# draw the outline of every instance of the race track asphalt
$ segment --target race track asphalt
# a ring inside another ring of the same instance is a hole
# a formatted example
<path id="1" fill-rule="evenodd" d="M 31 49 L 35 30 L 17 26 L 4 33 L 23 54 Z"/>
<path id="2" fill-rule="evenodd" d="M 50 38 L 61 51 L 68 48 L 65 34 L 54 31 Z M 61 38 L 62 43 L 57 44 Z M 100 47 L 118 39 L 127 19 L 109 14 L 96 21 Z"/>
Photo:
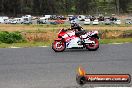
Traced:
<path id="1" fill-rule="evenodd" d="M 43 47 L 27 48 L 19 48 L 15 49 L 7 48 L 1 48 L 0 51 L 0 88 L 87 88 L 95 86 L 131 86 L 131 84 L 114 84 L 87 84 L 82 87 L 81 87 L 77 84 L 75 80 L 78 66 L 82 66 L 89 74 L 95 73 L 100 74 L 98 73 L 104 74 L 102 73 L 108 74 L 113 73 L 118 74 L 123 73 L 128 73 L 132 75 L 132 43 L 127 43 L 125 44 L 117 44 L 119 45 L 107 44 L 109 45 L 104 44 L 100 45 L 100 47 L 97 51 L 79 50 L 81 49 L 75 50 L 67 50 L 64 52 L 59 53 L 55 53 L 50 47 L 42 48 Z"/>

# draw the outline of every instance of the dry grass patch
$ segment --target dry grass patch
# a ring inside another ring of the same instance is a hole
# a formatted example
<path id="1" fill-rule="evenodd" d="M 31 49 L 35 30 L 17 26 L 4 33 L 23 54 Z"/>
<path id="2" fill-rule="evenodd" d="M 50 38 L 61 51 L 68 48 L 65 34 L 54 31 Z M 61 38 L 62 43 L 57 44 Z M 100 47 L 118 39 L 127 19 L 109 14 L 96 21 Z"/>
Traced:
<path id="1" fill-rule="evenodd" d="M 21 32 L 21 33 L 25 38 L 28 41 L 33 42 L 31 41 L 39 42 L 43 41 L 48 42 L 52 42 L 57 36 L 58 31 L 62 28 L 68 28 L 71 26 L 69 25 L 62 25 L 64 24 L 60 25 L 32 25 L 34 24 L 30 25 L 26 25 L 22 24 L 23 25 L 19 24 L 20 25 L 16 24 L 17 25 L 13 24 L 15 25 L 11 24 L 0 24 L 0 27 L 1 31 L 17 31 Z M 94 25 L 96 26 L 88 25 L 83 25 L 83 28 L 87 30 L 99 30 L 101 40 L 102 39 L 108 38 L 106 39 L 115 38 L 123 38 L 121 37 L 123 34 L 123 37 L 126 33 L 123 32 L 128 30 L 132 31 L 132 26 L 126 27 L 128 26 L 117 26 L 113 25 L 115 26 L 107 25 L 109 26 L 103 25 Z M 129 32 L 131 36 L 132 32 L 131 33 Z"/>
<path id="2" fill-rule="evenodd" d="M 59 25 L 50 25 L 46 24 L 42 25 L 35 25 L 33 24 L 31 25 L 17 24 L 12 25 L 14 24 L 0 24 L 0 30 L 3 31 L 24 31 L 33 30 L 31 31 L 36 30 L 57 30 L 63 28 L 70 28 L 70 25 L 63 25 L 65 24 Z M 122 26 L 116 25 L 112 25 L 114 26 L 110 25 L 111 26 L 107 25 L 109 26 L 105 25 L 93 25 L 95 26 L 91 25 L 83 25 L 83 28 L 87 30 L 132 30 L 132 26 L 128 25 L 130 26 L 126 26 L 122 25 L 124 26 L 120 25 Z"/>
<path id="3" fill-rule="evenodd" d="M 57 33 L 55 32 L 47 31 L 45 32 L 26 32 L 21 34 L 25 37 L 25 38 L 27 41 L 34 42 L 32 41 L 38 42 L 45 41 L 50 42 L 54 40 L 57 36 Z"/>

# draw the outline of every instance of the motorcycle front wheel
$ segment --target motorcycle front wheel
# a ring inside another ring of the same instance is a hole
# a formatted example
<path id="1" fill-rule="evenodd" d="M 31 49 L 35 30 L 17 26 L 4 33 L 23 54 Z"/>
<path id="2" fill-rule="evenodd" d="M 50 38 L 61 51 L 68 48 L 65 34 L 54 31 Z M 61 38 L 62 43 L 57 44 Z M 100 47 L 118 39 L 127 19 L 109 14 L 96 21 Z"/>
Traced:
<path id="1" fill-rule="evenodd" d="M 65 50 L 66 46 L 64 42 L 60 41 L 54 41 L 52 45 L 52 49 L 56 52 L 63 52 Z"/>
<path id="2" fill-rule="evenodd" d="M 94 43 L 87 44 L 85 45 L 88 50 L 93 51 L 97 50 L 99 47 L 99 42 L 97 38 L 90 38 L 90 40 L 96 42 Z"/>

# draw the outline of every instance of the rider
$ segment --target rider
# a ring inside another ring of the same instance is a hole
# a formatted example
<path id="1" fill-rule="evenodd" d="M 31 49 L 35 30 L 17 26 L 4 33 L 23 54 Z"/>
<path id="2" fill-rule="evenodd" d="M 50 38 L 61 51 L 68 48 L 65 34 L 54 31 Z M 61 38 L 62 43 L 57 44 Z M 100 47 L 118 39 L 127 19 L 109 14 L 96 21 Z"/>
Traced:
<path id="1" fill-rule="evenodd" d="M 71 30 L 75 30 L 75 35 L 81 39 L 81 43 L 83 43 L 83 41 L 81 37 L 80 36 L 86 33 L 85 30 L 84 31 L 80 24 L 74 23 L 72 23 L 71 26 Z"/>
<path id="2" fill-rule="evenodd" d="M 84 34 L 85 31 L 83 29 L 80 24 L 74 23 L 71 24 L 71 29 L 74 30 L 75 30 L 75 35 L 79 37 L 80 37 L 80 35 Z"/>

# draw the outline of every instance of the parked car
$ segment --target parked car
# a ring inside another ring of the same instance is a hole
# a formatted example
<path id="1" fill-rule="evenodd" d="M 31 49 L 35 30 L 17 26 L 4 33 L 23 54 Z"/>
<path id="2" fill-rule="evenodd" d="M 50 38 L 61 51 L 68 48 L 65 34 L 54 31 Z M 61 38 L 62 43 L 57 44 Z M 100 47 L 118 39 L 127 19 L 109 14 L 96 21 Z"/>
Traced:
<path id="1" fill-rule="evenodd" d="M 132 24 L 132 19 L 131 18 L 127 18 L 126 20 L 125 18 L 125 24 Z"/>
<path id="2" fill-rule="evenodd" d="M 35 16 L 32 16 L 32 20 L 35 20 L 39 18 Z"/>
<path id="3" fill-rule="evenodd" d="M 84 25 L 90 25 L 91 22 L 90 19 L 85 19 L 84 21 Z"/>
<path id="4" fill-rule="evenodd" d="M 70 24 L 75 23 L 79 23 L 79 20 L 77 19 L 73 19 L 75 20 L 71 20 L 70 23 Z"/>
<path id="5" fill-rule="evenodd" d="M 76 17 L 78 16 L 71 15 L 68 16 L 70 22 L 71 21 L 79 18 Z"/>
<path id="6" fill-rule="evenodd" d="M 104 24 L 107 25 L 111 25 L 111 23 L 110 19 L 105 19 Z"/>
<path id="7" fill-rule="evenodd" d="M 5 20 L 9 19 L 9 17 L 5 16 L 0 16 L 0 23 L 5 23 Z"/>
<path id="8" fill-rule="evenodd" d="M 45 15 L 44 17 L 48 19 L 51 18 L 52 15 Z"/>
<path id="9" fill-rule="evenodd" d="M 98 25 L 99 23 L 98 19 L 95 19 L 92 24 L 94 25 Z"/>
<path id="10" fill-rule="evenodd" d="M 56 20 L 57 19 L 57 15 L 51 15 L 50 18 L 47 19 L 51 20 Z"/>
<path id="11" fill-rule="evenodd" d="M 68 15 L 68 17 L 69 21 L 74 20 L 74 15 Z"/>
<path id="12" fill-rule="evenodd" d="M 4 21 L 5 24 L 9 24 L 9 19 L 7 19 L 5 20 Z"/>
<path id="13" fill-rule="evenodd" d="M 11 23 L 13 19 L 7 19 L 6 21 L 5 19 L 5 24 L 11 24 Z"/>
<path id="14" fill-rule="evenodd" d="M 8 20 L 8 23 L 15 24 L 23 24 L 23 19 L 21 18 L 16 18 Z"/>
<path id="15" fill-rule="evenodd" d="M 12 21 L 12 19 L 7 19 L 7 21 L 6 19 L 4 23 L 6 24 L 10 24 Z"/>
<path id="16" fill-rule="evenodd" d="M 12 19 L 11 24 L 16 24 L 17 22 L 17 20 L 16 19 Z"/>
<path id="17" fill-rule="evenodd" d="M 58 16 L 57 16 L 59 20 L 66 20 L 66 17 L 62 15 Z"/>
<path id="18" fill-rule="evenodd" d="M 17 24 L 23 24 L 23 19 L 21 18 L 15 18 L 17 22 Z"/>
<path id="19" fill-rule="evenodd" d="M 3 23 L 4 23 L 4 19 L 0 19 L 0 24 Z"/>
<path id="20" fill-rule="evenodd" d="M 114 21 L 114 24 L 118 24 L 117 25 L 121 24 L 121 20 L 120 19 L 116 19 L 118 20 Z"/>
<path id="21" fill-rule="evenodd" d="M 58 24 L 64 24 L 65 21 L 63 20 L 56 20 L 55 22 Z"/>
<path id="22" fill-rule="evenodd" d="M 56 25 L 58 24 L 54 21 L 51 21 L 50 24 Z"/>
<path id="23" fill-rule="evenodd" d="M 48 22 L 48 18 L 42 17 L 38 19 L 37 22 L 39 24 L 47 24 Z"/>
<path id="24" fill-rule="evenodd" d="M 83 15 L 79 15 L 78 18 L 79 21 L 84 21 L 85 20 L 85 16 Z"/>
<path id="25" fill-rule="evenodd" d="M 30 15 L 24 15 L 26 16 L 22 16 L 23 22 L 25 24 L 32 24 L 32 16 Z"/>
<path id="26" fill-rule="evenodd" d="M 100 21 L 104 21 L 105 20 L 103 16 L 99 16 L 98 19 Z"/>

